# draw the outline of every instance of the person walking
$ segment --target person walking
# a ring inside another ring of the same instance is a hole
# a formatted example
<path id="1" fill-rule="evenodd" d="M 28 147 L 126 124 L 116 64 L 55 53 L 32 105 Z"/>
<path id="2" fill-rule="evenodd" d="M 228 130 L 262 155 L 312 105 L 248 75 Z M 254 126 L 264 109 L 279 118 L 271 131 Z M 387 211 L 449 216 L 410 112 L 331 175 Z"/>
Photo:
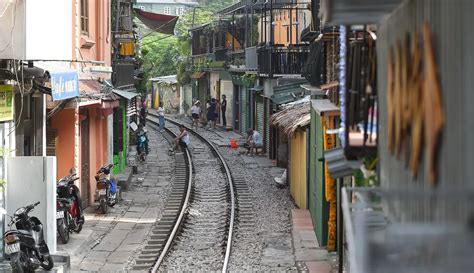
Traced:
<path id="1" fill-rule="evenodd" d="M 212 98 L 209 104 L 207 115 L 208 122 L 210 122 L 209 127 L 210 128 L 215 128 L 216 120 L 216 110 L 217 104 L 215 99 L 213 98 Z"/>
<path id="2" fill-rule="evenodd" d="M 159 120 L 159 129 L 160 133 L 162 133 L 164 132 L 165 124 L 165 111 L 163 107 L 163 103 L 161 101 L 157 110 L 157 112 Z"/>
<path id="3" fill-rule="evenodd" d="M 227 105 L 226 96 L 224 95 L 222 95 L 221 109 L 222 123 L 223 126 L 225 130 L 227 125 L 226 120 L 226 109 Z"/>
<path id="4" fill-rule="evenodd" d="M 198 130 L 200 114 L 201 114 L 200 102 L 198 99 L 193 105 L 191 108 L 192 122 L 192 126 L 195 126 L 197 132 L 197 130 Z"/>

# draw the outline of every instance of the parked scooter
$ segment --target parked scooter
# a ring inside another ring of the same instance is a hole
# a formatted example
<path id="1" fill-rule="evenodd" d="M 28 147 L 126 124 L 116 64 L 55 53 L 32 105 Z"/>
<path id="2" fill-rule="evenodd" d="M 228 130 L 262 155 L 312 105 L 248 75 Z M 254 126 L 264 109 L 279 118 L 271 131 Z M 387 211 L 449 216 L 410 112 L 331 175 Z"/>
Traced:
<path id="1" fill-rule="evenodd" d="M 98 209 L 104 214 L 106 214 L 108 206 L 112 207 L 116 204 L 118 200 L 117 191 L 117 184 L 115 180 L 111 179 L 110 173 L 112 168 L 115 164 L 108 164 L 100 168 L 95 177 L 97 183 L 97 187 L 96 194 L 99 204 Z"/>
<path id="2" fill-rule="evenodd" d="M 84 222 L 83 212 L 81 206 L 80 192 L 78 187 L 73 183 L 80 178 L 74 173 L 60 179 L 57 185 L 57 229 L 62 243 L 67 243 L 69 239 L 69 233 L 72 231 L 79 233 L 82 229 Z"/>
<path id="3" fill-rule="evenodd" d="M 138 130 L 136 134 L 136 143 L 137 147 L 138 159 L 143 162 L 146 161 L 146 157 L 148 152 L 148 142 L 147 132 L 146 130 L 141 123 Z"/>
<path id="4" fill-rule="evenodd" d="M 40 266 L 46 270 L 51 270 L 54 265 L 52 257 L 50 256 L 49 249 L 44 239 L 43 226 L 40 220 L 36 217 L 27 215 L 41 202 L 37 202 L 37 203 L 23 207 L 17 209 L 11 219 L 9 226 L 10 230 L 9 230 L 4 233 L 5 253 L 9 258 L 13 273 L 14 272 L 34 271 Z M 5 209 L 1 208 L 0 213 L 6 214 Z M 11 228 L 15 224 L 16 230 L 11 229 Z"/>

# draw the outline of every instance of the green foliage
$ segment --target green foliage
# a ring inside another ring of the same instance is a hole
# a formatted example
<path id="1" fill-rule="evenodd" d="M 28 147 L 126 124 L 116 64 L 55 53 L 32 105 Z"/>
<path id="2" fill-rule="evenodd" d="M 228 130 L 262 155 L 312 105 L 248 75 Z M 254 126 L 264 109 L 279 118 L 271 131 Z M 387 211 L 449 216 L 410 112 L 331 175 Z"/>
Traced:
<path id="1" fill-rule="evenodd" d="M 175 36 L 167 38 L 162 34 L 155 34 L 148 36 L 141 41 L 142 46 L 141 51 L 142 55 L 137 58 L 143 60 L 144 79 L 140 88 L 144 93 L 151 89 L 151 84 L 149 79 L 155 77 L 176 74 L 179 83 L 183 85 L 189 83 L 191 74 L 194 71 L 190 61 L 191 53 L 191 39 L 189 29 L 212 21 L 214 17 L 214 13 L 232 4 L 233 0 L 202 0 L 199 7 L 194 9 L 190 9 L 182 16 L 180 16 L 175 28 Z M 207 61 L 196 65 L 195 70 L 200 71 L 210 66 L 210 62 Z M 211 65 L 213 66 L 223 67 L 221 63 L 216 63 Z"/>
<path id="2" fill-rule="evenodd" d="M 377 186 L 380 184 L 379 183 L 376 171 L 377 163 L 378 161 L 376 157 L 369 157 L 363 159 L 363 164 L 360 169 L 356 170 L 354 173 L 355 183 L 357 187 L 370 187 Z"/>
<path id="3" fill-rule="evenodd" d="M 255 82 L 257 79 L 257 75 L 255 74 L 245 74 L 241 77 L 242 85 L 246 87 L 248 87 L 247 88 L 252 86 Z"/>
<path id="4" fill-rule="evenodd" d="M 141 49 L 143 61 L 144 79 L 142 83 L 142 90 L 151 90 L 151 84 L 149 79 L 154 77 L 170 75 L 176 74 L 177 68 L 177 63 L 180 53 L 178 49 L 175 45 L 178 43 L 178 39 L 174 37 L 163 39 L 166 36 L 162 34 L 155 34 L 147 37 L 141 42 L 145 45 Z"/>

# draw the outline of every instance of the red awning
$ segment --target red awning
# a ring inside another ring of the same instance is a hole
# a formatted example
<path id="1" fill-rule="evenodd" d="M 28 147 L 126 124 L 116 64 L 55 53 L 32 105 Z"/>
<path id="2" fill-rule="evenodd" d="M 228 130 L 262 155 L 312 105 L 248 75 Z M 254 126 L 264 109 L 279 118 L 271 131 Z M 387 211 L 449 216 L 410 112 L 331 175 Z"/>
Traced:
<path id="1" fill-rule="evenodd" d="M 134 9 L 137 15 L 137 18 L 145 24 L 150 29 L 160 33 L 167 34 L 174 34 L 175 25 L 179 17 L 177 16 L 168 15 L 160 14 L 149 12 L 144 11 L 140 9 Z"/>

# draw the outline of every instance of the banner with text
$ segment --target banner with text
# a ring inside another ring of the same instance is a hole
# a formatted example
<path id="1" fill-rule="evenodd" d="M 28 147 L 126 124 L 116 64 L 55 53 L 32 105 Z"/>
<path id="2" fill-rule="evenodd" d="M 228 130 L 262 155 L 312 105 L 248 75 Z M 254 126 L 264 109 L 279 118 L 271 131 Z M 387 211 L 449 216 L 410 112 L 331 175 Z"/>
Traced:
<path id="1" fill-rule="evenodd" d="M 62 100 L 70 98 L 79 97 L 79 87 L 78 74 L 74 71 L 69 72 L 51 72 L 51 85 L 53 101 Z"/>
<path id="2" fill-rule="evenodd" d="M 13 104 L 14 106 L 13 100 L 14 94 L 13 89 L 14 91 L 14 86 L 12 85 L 0 85 L 0 122 L 13 120 Z"/>

